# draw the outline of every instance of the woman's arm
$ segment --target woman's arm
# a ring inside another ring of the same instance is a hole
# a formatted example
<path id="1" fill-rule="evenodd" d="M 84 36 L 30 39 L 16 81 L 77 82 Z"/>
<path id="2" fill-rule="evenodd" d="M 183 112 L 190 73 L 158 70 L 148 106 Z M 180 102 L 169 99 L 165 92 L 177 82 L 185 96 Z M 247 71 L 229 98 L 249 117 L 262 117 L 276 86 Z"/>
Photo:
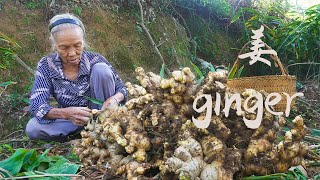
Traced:
<path id="1" fill-rule="evenodd" d="M 30 99 L 30 110 L 33 116 L 37 118 L 40 123 L 44 124 L 49 123 L 57 119 L 66 119 L 71 121 L 77 125 L 85 125 L 91 116 L 91 110 L 85 107 L 77 107 L 59 108 L 55 108 L 49 105 L 49 98 L 53 92 L 53 88 L 50 76 L 48 63 L 49 59 L 43 57 L 38 64 L 37 70 L 33 87 Z"/>
<path id="2" fill-rule="evenodd" d="M 109 66 L 113 73 L 115 78 L 115 93 L 116 91 L 115 97 L 120 99 L 116 99 L 120 101 L 117 102 L 123 104 L 128 100 L 128 91 L 126 87 L 119 76 L 114 68 L 111 64 L 111 63 L 107 61 L 105 57 L 100 54 L 96 53 L 95 58 L 91 58 L 93 59 L 92 63 L 94 64 L 99 62 L 103 62 L 107 64 Z M 108 101 L 111 101 L 111 99 L 109 98 L 110 100 Z"/>
<path id="3" fill-rule="evenodd" d="M 51 81 L 49 77 L 49 71 L 48 62 L 47 64 L 48 59 L 45 57 L 39 61 L 35 77 L 35 79 L 30 98 L 30 111 L 34 117 L 36 117 L 40 123 L 49 123 L 53 121 L 48 120 L 44 120 L 44 117 L 53 107 L 49 105 L 49 98 L 52 93 L 52 85 Z"/>
<path id="4" fill-rule="evenodd" d="M 122 100 L 123 101 L 125 99 L 124 95 L 120 92 L 117 93 L 113 96 L 112 96 L 105 101 L 102 107 L 102 109 L 104 109 L 111 106 L 115 105 L 118 106 Z"/>
<path id="5" fill-rule="evenodd" d="M 85 107 L 68 107 L 66 108 L 52 108 L 45 116 L 46 119 L 66 119 L 71 121 L 76 125 L 82 126 L 86 125 L 92 116 L 91 111 L 89 108 Z"/>

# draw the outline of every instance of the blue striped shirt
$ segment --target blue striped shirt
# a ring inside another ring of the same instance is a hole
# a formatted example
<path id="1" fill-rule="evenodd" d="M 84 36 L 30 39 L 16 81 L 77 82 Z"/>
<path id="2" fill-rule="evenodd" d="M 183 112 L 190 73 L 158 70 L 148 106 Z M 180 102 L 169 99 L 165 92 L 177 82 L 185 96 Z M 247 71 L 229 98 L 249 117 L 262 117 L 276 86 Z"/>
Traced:
<path id="1" fill-rule="evenodd" d="M 41 59 L 38 64 L 33 87 L 30 99 L 30 111 L 34 117 L 36 117 L 40 123 L 44 124 L 52 122 L 53 120 L 44 119 L 44 116 L 53 108 L 49 103 L 49 99 L 51 95 L 55 98 L 58 103 L 58 107 L 63 108 L 73 106 L 78 106 L 84 107 L 88 106 L 88 100 L 83 97 L 85 96 L 90 97 L 90 89 L 89 85 L 90 75 L 90 71 L 93 65 L 97 63 L 102 62 L 106 63 L 110 67 L 113 72 L 115 76 L 115 89 L 116 93 L 121 92 L 127 100 L 128 93 L 126 88 L 114 69 L 108 61 L 101 55 L 97 53 L 87 51 L 83 51 L 80 62 L 79 72 L 77 78 L 74 80 L 70 80 L 66 78 L 63 72 L 62 65 L 59 55 L 57 53 L 53 53 Z"/>

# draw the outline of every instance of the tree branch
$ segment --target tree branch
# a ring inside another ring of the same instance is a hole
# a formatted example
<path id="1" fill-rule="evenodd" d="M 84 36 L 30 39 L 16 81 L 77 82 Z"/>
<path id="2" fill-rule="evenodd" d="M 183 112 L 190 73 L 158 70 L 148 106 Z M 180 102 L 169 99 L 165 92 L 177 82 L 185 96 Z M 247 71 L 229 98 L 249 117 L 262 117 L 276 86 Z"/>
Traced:
<path id="1" fill-rule="evenodd" d="M 13 56 L 16 61 L 27 70 L 33 75 L 35 75 L 35 71 L 26 64 L 25 64 L 23 60 L 21 60 L 21 59 L 18 55 L 14 54 Z"/>
<path id="2" fill-rule="evenodd" d="M 185 20 L 181 14 L 177 11 L 171 3 L 170 2 L 170 6 L 176 13 L 180 18 L 182 21 L 184 26 L 187 31 L 189 39 L 192 39 L 192 36 L 190 31 Z"/>
<path id="3" fill-rule="evenodd" d="M 143 8 L 141 2 L 141 0 L 137 0 L 139 6 L 141 18 L 141 22 L 139 23 L 141 27 L 146 34 L 151 44 L 154 48 L 156 53 L 159 57 L 163 64 L 166 64 L 163 57 L 154 41 L 150 33 L 149 32 L 148 28 L 145 26 L 144 21 Z M 169 70 L 166 67 L 165 70 L 167 74 L 171 74 Z"/>

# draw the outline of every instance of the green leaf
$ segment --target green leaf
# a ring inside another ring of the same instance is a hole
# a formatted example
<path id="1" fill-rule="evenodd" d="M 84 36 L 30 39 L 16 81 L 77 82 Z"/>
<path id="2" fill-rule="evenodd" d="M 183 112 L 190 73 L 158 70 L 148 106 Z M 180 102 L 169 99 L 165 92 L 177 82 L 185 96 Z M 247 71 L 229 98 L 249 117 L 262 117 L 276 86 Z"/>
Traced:
<path id="1" fill-rule="evenodd" d="M 50 162 L 47 157 L 47 153 L 51 150 L 50 149 L 46 149 L 41 155 L 37 156 L 35 160 L 31 163 L 26 165 L 24 165 L 24 169 L 28 171 L 33 171 L 37 166 L 37 170 L 39 171 L 44 170 L 43 167 L 46 166 L 45 170 L 46 169 L 48 168 L 49 161 Z"/>
<path id="2" fill-rule="evenodd" d="M 320 136 L 320 130 L 316 129 L 312 129 L 311 134 L 311 135 L 316 136 Z"/>
<path id="3" fill-rule="evenodd" d="M 192 65 L 194 69 L 200 78 L 203 77 L 204 77 L 202 73 L 198 67 L 194 64 L 192 62 Z"/>
<path id="4" fill-rule="evenodd" d="M 36 156 L 36 152 L 34 149 L 30 150 L 20 148 L 16 150 L 16 151 L 13 155 L 6 159 L 0 162 L 0 167 L 7 170 L 8 171 L 12 174 L 15 175 L 19 172 L 24 164 L 29 161 L 30 157 L 32 160 Z"/>
<path id="5" fill-rule="evenodd" d="M 229 73 L 231 67 L 230 62 L 226 68 L 226 69 Z"/>
<path id="6" fill-rule="evenodd" d="M 75 174 L 78 170 L 80 166 L 75 164 L 70 163 L 67 159 L 62 156 L 46 156 L 50 149 L 48 149 L 37 157 L 37 153 L 34 149 L 30 150 L 19 148 L 12 156 L 5 160 L 0 162 L 0 167 L 10 172 L 12 175 L 17 176 L 29 175 L 30 176 L 36 175 L 39 173 L 45 172 L 49 174 Z M 66 177 L 58 177 L 54 179 L 71 179 Z M 42 179 L 52 179 L 49 177 L 43 177 Z M 4 175 L 8 176 L 7 174 L 0 171 Z"/>
<path id="7" fill-rule="evenodd" d="M 274 174 L 263 176 L 256 176 L 244 177 L 241 179 L 246 180 L 271 180 L 280 179 L 278 180 L 282 179 L 287 180 L 289 179 L 285 177 L 288 177 L 288 175 L 284 173 L 277 173 L 279 174 Z"/>
<path id="8" fill-rule="evenodd" d="M 0 146 L 0 154 L 1 152 L 5 147 L 10 153 L 14 153 L 14 150 L 11 145 L 7 144 L 4 144 Z"/>
<path id="9" fill-rule="evenodd" d="M 302 83 L 298 81 L 296 81 L 296 90 L 298 91 L 302 89 L 304 87 Z"/>
<path id="10" fill-rule="evenodd" d="M 84 98 L 90 101 L 95 104 L 102 105 L 103 105 L 104 102 L 101 101 L 94 98 L 89 97 L 85 96 L 83 96 Z"/>
<path id="11" fill-rule="evenodd" d="M 280 173 L 272 174 L 264 176 L 256 176 L 244 177 L 241 179 L 246 180 L 273 180 L 277 179 L 282 180 L 290 180 L 294 179 L 301 180 L 307 180 L 307 177 L 297 168 L 296 167 L 293 171 L 289 171 L 286 173 Z"/>
<path id="12" fill-rule="evenodd" d="M 216 72 L 216 70 L 210 62 L 209 64 L 211 73 L 212 72 Z"/>
<path id="13" fill-rule="evenodd" d="M 140 25 L 136 25 L 136 28 L 139 33 L 142 33 L 143 31 Z"/>
<path id="14" fill-rule="evenodd" d="M 237 65 L 233 67 L 230 72 L 228 76 L 228 78 L 229 80 L 234 78 L 236 72 L 238 68 L 238 65 Z"/>
<path id="15" fill-rule="evenodd" d="M 30 99 L 28 98 L 23 98 L 22 101 L 27 104 L 30 104 Z"/>
<path id="16" fill-rule="evenodd" d="M 0 68 L 5 69 L 6 69 L 6 66 L 0 64 Z M 0 58 L 0 60 L 1 60 L 1 59 Z"/>
<path id="17" fill-rule="evenodd" d="M 165 64 L 162 64 L 162 66 L 160 72 L 160 77 L 163 78 L 164 78 L 164 74 Z"/>
<path id="18" fill-rule="evenodd" d="M 6 82 L 0 83 L 0 87 L 3 87 L 14 84 L 17 84 L 17 82 L 12 81 L 8 81 Z"/>
<path id="19" fill-rule="evenodd" d="M 232 18 L 230 24 L 231 24 L 238 20 L 240 17 L 242 13 L 242 9 L 238 11 L 237 14 L 233 17 Z"/>
<path id="20" fill-rule="evenodd" d="M 21 48 L 21 46 L 12 39 L 7 36 L 1 32 L 0 33 L 0 37 L 4 38 L 7 42 L 11 43 L 12 45 L 16 47 Z"/>
<path id="21" fill-rule="evenodd" d="M 14 54 L 12 53 L 14 52 L 9 49 L 0 47 L 0 51 L 1 53 L 10 54 Z"/>
<path id="22" fill-rule="evenodd" d="M 244 7 L 240 9 L 247 11 L 245 12 L 250 12 L 254 14 L 258 14 L 259 12 L 256 10 L 252 8 L 251 8 Z"/>
<path id="23" fill-rule="evenodd" d="M 244 67 L 244 65 L 238 70 L 238 74 L 237 76 L 239 79 L 241 75 Z"/>
<path id="24" fill-rule="evenodd" d="M 55 174 L 75 174 L 78 170 L 80 166 L 72 163 L 68 162 L 69 161 L 65 159 L 61 159 L 58 161 L 45 171 L 46 173 Z"/>

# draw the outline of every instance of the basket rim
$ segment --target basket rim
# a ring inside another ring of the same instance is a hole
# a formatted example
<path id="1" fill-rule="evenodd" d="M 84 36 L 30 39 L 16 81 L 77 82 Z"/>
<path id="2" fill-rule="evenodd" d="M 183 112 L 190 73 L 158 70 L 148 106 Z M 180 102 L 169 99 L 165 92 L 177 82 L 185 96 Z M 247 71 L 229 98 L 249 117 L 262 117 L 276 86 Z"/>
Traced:
<path id="1" fill-rule="evenodd" d="M 270 77 L 270 78 L 273 77 L 285 77 L 291 79 L 296 80 L 296 76 L 290 75 L 266 75 L 262 76 L 256 76 L 244 77 L 236 78 L 228 79 L 227 82 L 230 81 L 236 80 L 251 79 L 263 78 Z"/>

